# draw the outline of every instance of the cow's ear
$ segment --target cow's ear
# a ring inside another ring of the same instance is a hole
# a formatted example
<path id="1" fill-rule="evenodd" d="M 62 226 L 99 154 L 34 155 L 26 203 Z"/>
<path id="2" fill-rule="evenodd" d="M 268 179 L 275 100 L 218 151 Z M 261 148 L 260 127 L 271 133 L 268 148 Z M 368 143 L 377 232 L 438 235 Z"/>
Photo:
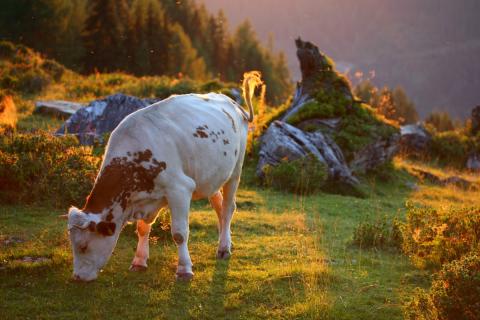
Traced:
<path id="1" fill-rule="evenodd" d="M 111 222 L 102 221 L 97 224 L 96 225 L 96 231 L 100 234 L 104 236 L 110 236 L 114 234 L 116 229 L 116 224 L 112 222 Z"/>

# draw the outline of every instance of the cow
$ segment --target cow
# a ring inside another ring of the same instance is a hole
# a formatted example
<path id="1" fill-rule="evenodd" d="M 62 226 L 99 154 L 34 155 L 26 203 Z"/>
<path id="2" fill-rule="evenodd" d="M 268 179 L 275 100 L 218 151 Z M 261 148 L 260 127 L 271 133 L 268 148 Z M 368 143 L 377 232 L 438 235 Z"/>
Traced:
<path id="1" fill-rule="evenodd" d="M 146 270 L 149 253 L 149 233 L 160 209 L 169 206 L 171 214 L 171 233 L 178 250 L 177 279 L 190 280 L 194 275 L 188 248 L 189 230 L 189 211 L 191 200 L 208 198 L 218 217 L 219 240 L 217 258 L 226 260 L 231 254 L 231 219 L 236 208 L 235 196 L 239 183 L 246 147 L 248 125 L 253 119 L 252 99 L 255 88 L 262 84 L 259 72 L 244 73 L 242 89 L 248 112 L 233 100 L 225 95 L 216 93 L 175 95 L 131 114 L 125 118 L 111 134 L 106 149 L 100 171 L 82 210 L 72 206 L 67 214 L 69 234 L 73 253 L 73 279 L 80 281 L 91 281 L 97 278 L 98 272 L 109 260 L 124 224 L 137 221 L 138 242 L 136 252 L 130 267 L 132 271 Z"/>

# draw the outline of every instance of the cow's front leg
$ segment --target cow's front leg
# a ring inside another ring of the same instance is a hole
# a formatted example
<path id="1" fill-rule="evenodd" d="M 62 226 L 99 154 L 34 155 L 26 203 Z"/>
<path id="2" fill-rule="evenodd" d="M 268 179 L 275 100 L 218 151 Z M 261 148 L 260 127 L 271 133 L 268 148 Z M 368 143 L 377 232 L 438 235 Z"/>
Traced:
<path id="1" fill-rule="evenodd" d="M 138 242 L 135 256 L 131 264 L 130 269 L 132 271 L 145 271 L 147 268 L 147 260 L 149 257 L 149 236 L 151 228 L 151 225 L 146 223 L 142 220 L 137 220 L 137 228 Z"/>
<path id="2" fill-rule="evenodd" d="M 233 214 L 236 209 L 235 198 L 239 182 L 239 178 L 232 178 L 223 186 L 223 194 L 222 211 L 220 225 L 220 236 L 219 245 L 217 253 L 217 258 L 222 259 L 228 259 L 231 255 L 232 242 L 231 239 L 231 222 Z"/>
<path id="3" fill-rule="evenodd" d="M 193 278 L 192 263 L 188 249 L 189 225 L 189 211 L 192 193 L 189 189 L 185 190 L 177 190 L 169 192 L 168 197 L 168 202 L 171 212 L 171 231 L 173 239 L 177 246 L 178 254 L 178 262 L 176 274 L 178 280 L 189 280 Z"/>

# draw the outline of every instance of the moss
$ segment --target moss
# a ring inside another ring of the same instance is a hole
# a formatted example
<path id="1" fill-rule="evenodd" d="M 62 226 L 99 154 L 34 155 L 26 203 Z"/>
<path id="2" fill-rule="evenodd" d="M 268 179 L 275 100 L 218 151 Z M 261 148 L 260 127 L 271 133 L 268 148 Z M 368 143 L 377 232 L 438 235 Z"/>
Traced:
<path id="1" fill-rule="evenodd" d="M 340 126 L 333 136 L 334 140 L 341 148 L 347 161 L 352 160 L 355 153 L 370 144 L 381 138 L 386 139 L 398 132 L 398 128 L 386 123 L 376 116 L 373 110 L 368 105 L 362 104 L 355 104 L 350 112 L 347 113 L 342 119 Z"/>

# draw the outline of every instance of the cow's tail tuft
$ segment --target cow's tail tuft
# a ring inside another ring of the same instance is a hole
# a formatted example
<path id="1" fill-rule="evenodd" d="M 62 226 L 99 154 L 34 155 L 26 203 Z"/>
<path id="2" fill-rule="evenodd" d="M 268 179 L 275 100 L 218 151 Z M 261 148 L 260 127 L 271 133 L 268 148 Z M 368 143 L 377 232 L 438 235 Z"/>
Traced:
<path id="1" fill-rule="evenodd" d="M 254 112 L 252 102 L 253 97 L 255 89 L 259 86 L 264 85 L 263 81 L 261 79 L 261 73 L 258 71 L 252 71 L 244 73 L 242 89 L 243 89 L 243 97 L 247 106 L 248 106 L 249 112 L 247 118 L 248 122 L 253 122 Z M 263 94 L 266 90 L 262 90 Z"/>

